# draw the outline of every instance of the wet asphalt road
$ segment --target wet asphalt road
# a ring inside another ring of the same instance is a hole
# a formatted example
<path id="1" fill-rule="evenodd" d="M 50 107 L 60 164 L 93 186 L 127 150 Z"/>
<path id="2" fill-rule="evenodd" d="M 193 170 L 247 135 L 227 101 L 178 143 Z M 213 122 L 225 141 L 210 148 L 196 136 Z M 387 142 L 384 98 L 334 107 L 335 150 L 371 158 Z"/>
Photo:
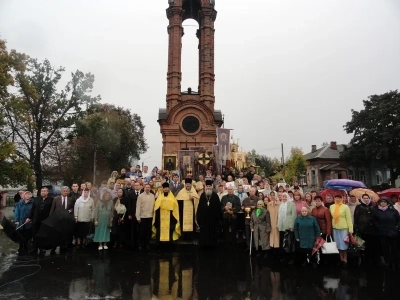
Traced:
<path id="1" fill-rule="evenodd" d="M 380 268 L 349 268 L 345 271 L 338 268 L 307 268 L 283 266 L 276 262 L 251 258 L 243 252 L 243 248 L 234 252 L 226 250 L 223 245 L 215 252 L 204 252 L 192 245 L 176 245 L 169 249 L 154 250 L 149 253 L 142 253 L 113 249 L 100 253 L 95 249 L 86 249 L 81 251 L 51 256 L 48 251 L 45 257 L 18 257 L 16 253 L 17 245 L 11 242 L 0 231 L 0 299 L 149 299 L 303 299 L 400 299 L 400 293 L 397 274 Z"/>

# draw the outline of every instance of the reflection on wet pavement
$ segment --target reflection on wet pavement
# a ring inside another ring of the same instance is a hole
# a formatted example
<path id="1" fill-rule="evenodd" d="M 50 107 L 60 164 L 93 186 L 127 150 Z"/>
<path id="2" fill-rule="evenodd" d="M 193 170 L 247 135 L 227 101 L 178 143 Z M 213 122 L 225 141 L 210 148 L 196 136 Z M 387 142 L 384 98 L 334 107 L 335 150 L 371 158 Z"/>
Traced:
<path id="1" fill-rule="evenodd" d="M 349 269 L 350 270 L 285 267 L 267 260 L 250 259 L 242 250 L 234 252 L 221 249 L 215 252 L 201 252 L 196 246 L 186 245 L 178 245 L 173 249 L 147 254 L 118 250 L 100 253 L 93 249 L 66 255 L 45 256 L 41 258 L 17 259 L 15 245 L 8 243 L 4 236 L 0 235 L 1 252 L 0 299 L 147 299 L 300 299 L 399 299 L 395 275 L 380 269 L 375 270 Z M 13 284 L 5 284 L 16 280 Z"/>

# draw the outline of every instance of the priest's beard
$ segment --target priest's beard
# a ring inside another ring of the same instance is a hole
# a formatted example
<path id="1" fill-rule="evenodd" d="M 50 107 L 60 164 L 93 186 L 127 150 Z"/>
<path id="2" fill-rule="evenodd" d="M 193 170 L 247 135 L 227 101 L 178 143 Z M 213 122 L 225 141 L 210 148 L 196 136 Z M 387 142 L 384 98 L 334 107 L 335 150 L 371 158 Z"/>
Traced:
<path id="1" fill-rule="evenodd" d="M 207 197 L 210 197 L 212 194 L 212 190 L 206 190 L 205 193 Z"/>
<path id="2" fill-rule="evenodd" d="M 170 192 L 164 192 L 164 196 L 167 197 L 169 193 Z"/>

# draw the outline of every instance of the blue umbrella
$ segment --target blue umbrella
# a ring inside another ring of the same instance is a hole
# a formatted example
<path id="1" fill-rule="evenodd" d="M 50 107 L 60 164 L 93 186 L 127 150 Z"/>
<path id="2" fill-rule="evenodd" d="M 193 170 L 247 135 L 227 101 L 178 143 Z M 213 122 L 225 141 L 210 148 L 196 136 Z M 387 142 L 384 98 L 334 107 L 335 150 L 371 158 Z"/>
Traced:
<path id="1" fill-rule="evenodd" d="M 364 183 L 360 181 L 356 181 L 347 179 L 332 179 L 334 180 L 329 180 L 324 182 L 324 186 L 325 188 L 340 189 L 350 190 L 353 188 L 367 188 L 365 184 Z"/>

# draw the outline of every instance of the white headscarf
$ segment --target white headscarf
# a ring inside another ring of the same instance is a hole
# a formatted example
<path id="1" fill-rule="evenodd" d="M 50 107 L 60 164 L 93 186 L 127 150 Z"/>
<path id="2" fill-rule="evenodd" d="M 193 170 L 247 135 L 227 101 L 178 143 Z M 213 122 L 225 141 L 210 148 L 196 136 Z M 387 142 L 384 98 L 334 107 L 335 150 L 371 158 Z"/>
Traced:
<path id="1" fill-rule="evenodd" d="M 77 203 L 86 203 L 90 198 L 90 190 L 88 196 L 87 198 L 84 198 L 84 191 L 83 191 L 81 196 L 77 199 Z"/>

